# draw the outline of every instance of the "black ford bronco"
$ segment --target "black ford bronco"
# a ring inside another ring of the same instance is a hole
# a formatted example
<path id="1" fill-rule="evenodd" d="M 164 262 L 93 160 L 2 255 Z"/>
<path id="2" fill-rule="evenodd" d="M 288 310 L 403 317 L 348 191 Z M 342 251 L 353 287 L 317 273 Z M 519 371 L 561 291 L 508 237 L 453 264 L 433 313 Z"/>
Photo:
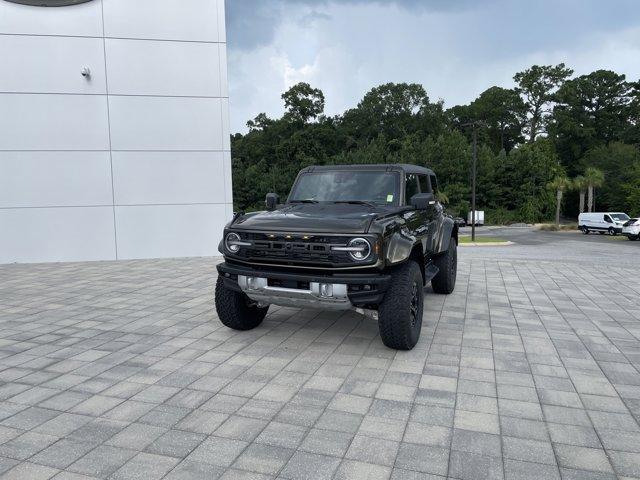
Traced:
<path id="1" fill-rule="evenodd" d="M 377 311 L 380 336 L 387 347 L 406 350 L 412 349 L 418 341 L 422 325 L 423 303 L 423 286 L 430 282 L 435 293 L 451 294 L 456 283 L 458 227 L 436 199 L 437 185 L 435 173 L 427 168 L 411 165 L 385 165 L 314 166 L 303 169 L 298 175 L 285 204 L 280 204 L 276 193 L 266 194 L 266 212 L 237 213 L 226 227 L 219 248 L 225 261 L 217 266 L 219 274 L 216 286 L 215 301 L 218 316 L 224 325 L 237 330 L 253 329 L 262 322 L 270 305 L 340 309 L 360 308 Z"/>

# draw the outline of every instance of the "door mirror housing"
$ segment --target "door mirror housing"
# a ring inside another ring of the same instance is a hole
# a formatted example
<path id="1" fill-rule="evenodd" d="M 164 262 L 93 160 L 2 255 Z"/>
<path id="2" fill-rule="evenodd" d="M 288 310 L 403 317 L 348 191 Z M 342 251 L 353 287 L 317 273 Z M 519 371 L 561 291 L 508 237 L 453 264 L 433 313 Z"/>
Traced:
<path id="1" fill-rule="evenodd" d="M 265 202 L 266 208 L 268 211 L 272 211 L 276 209 L 277 205 L 279 202 L 279 198 L 277 194 L 275 193 L 267 193 L 266 196 Z"/>
<path id="2" fill-rule="evenodd" d="M 411 197 L 410 201 L 410 205 L 419 210 L 424 210 L 434 205 L 437 202 L 433 193 L 417 193 Z"/>

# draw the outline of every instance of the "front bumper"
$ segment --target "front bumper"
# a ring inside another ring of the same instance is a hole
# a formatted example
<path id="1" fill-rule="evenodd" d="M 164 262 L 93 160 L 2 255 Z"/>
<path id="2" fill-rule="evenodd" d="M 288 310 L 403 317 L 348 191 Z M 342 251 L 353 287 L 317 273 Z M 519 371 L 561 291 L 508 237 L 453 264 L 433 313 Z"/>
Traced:
<path id="1" fill-rule="evenodd" d="M 390 275 L 379 273 L 350 274 L 340 273 L 330 274 L 306 273 L 292 273 L 234 264 L 225 262 L 217 265 L 218 274 L 223 278 L 226 287 L 236 291 L 242 291 L 253 300 L 260 303 L 303 308 L 319 308 L 337 310 L 345 310 L 353 307 L 366 308 L 375 308 L 383 299 L 390 280 Z"/>

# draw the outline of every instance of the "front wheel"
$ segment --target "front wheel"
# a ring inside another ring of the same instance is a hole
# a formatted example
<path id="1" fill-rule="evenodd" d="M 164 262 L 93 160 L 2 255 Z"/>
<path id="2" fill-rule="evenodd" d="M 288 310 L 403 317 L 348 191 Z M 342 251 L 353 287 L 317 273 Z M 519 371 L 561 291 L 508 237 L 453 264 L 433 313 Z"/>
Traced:
<path id="1" fill-rule="evenodd" d="M 448 250 L 436 257 L 434 261 L 435 266 L 438 267 L 439 271 L 431 281 L 432 287 L 435 293 L 444 294 L 450 294 L 454 291 L 457 275 L 457 244 L 455 238 L 450 239 Z"/>
<path id="2" fill-rule="evenodd" d="M 635 241 L 639 239 L 640 237 L 640 235 L 632 236 L 634 235 L 629 235 L 628 238 L 630 241 Z"/>
<path id="3" fill-rule="evenodd" d="M 614 236 L 618 235 L 617 234 L 617 233 L 614 228 L 610 227 L 608 230 L 609 235 Z"/>
<path id="4" fill-rule="evenodd" d="M 218 275 L 215 291 L 215 305 L 218 316 L 223 324 L 228 327 L 237 330 L 249 330 L 254 328 L 261 324 L 267 313 L 269 307 L 260 307 L 249 299 L 246 294 L 229 289 L 224 284 L 224 279 Z"/>
<path id="5" fill-rule="evenodd" d="M 423 302 L 423 278 L 418 264 L 414 261 L 408 261 L 394 269 L 391 275 L 391 282 L 383 300 L 378 309 L 378 319 L 379 331 L 382 341 L 387 347 L 400 350 L 410 350 L 415 346 L 419 339 L 422 324 Z"/>

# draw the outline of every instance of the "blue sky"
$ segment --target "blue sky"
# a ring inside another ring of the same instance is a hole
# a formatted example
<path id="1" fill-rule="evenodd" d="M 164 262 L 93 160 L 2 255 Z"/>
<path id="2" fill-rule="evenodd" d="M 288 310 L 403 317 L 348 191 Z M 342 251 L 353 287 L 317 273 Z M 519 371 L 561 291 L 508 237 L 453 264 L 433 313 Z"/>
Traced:
<path id="1" fill-rule="evenodd" d="M 444 99 L 446 107 L 469 102 L 485 89 L 495 85 L 511 87 L 513 74 L 533 64 L 552 64 L 563 62 L 581 75 L 602 67 L 626 74 L 629 80 L 640 80 L 640 0 L 320 0 L 227 0 L 227 35 L 232 132 L 245 131 L 245 122 L 262 111 L 275 118 L 283 112 L 281 93 L 296 82 L 305 81 L 323 90 L 326 98 L 326 114 L 337 114 L 355 105 L 370 88 L 385 82 L 414 82 L 423 84 L 432 100 Z"/>

